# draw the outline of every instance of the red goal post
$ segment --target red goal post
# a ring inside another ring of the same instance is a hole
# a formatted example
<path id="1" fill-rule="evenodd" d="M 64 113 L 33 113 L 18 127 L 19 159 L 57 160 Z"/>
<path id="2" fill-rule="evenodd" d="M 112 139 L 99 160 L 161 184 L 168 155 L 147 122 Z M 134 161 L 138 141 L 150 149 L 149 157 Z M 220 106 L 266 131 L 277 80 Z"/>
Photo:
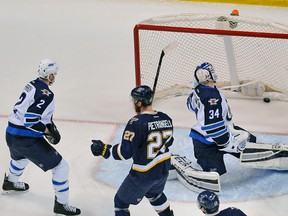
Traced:
<path id="1" fill-rule="evenodd" d="M 270 20 L 250 17 L 213 15 L 205 14 L 181 14 L 158 17 L 143 21 L 135 26 L 134 31 L 135 71 L 136 85 L 145 84 L 152 88 L 154 81 L 159 59 L 162 49 L 170 43 L 177 43 L 177 47 L 166 55 L 163 59 L 157 85 L 156 98 L 189 94 L 193 86 L 191 83 L 194 79 L 194 71 L 197 66 L 204 62 L 210 62 L 214 67 L 218 77 L 217 87 L 227 90 L 228 97 L 247 97 L 260 98 L 267 97 L 287 100 L 288 90 L 288 25 Z"/>

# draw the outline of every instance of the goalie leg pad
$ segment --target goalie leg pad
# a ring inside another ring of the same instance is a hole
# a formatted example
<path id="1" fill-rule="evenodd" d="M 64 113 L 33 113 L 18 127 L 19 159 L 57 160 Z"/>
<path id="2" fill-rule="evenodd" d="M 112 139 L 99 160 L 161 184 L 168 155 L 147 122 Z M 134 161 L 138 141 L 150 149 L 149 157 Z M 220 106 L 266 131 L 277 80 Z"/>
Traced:
<path id="1" fill-rule="evenodd" d="M 170 169 L 169 167 L 169 172 L 167 180 L 172 180 L 177 179 L 177 172 L 175 167 L 171 164 Z"/>
<path id="2" fill-rule="evenodd" d="M 248 166 L 252 168 L 268 169 L 279 170 L 288 170 L 288 145 L 276 145 L 268 144 L 252 143 L 248 143 L 246 146 L 245 150 L 241 153 L 240 162 L 241 165 Z"/>
<path id="3" fill-rule="evenodd" d="M 178 155 L 172 155 L 171 160 L 172 164 L 176 169 L 177 173 L 177 177 L 181 183 L 182 183 L 189 189 L 198 193 L 204 190 L 208 190 L 212 191 L 216 193 L 220 193 L 221 189 L 220 182 L 220 177 L 218 173 L 216 172 L 206 172 L 199 169 L 199 164 L 197 168 L 196 164 L 189 160 L 185 157 L 182 157 Z"/>

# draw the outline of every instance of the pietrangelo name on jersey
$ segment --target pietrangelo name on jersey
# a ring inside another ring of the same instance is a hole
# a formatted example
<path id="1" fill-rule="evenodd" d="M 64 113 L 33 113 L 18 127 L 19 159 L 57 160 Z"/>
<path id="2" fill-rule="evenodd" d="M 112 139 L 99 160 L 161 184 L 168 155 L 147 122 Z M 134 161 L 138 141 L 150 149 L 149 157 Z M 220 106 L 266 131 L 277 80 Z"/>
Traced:
<path id="1" fill-rule="evenodd" d="M 168 128 L 172 127 L 172 122 L 169 120 L 160 120 L 162 121 L 158 121 L 150 122 L 148 124 L 148 130 L 155 130 L 164 128 Z"/>

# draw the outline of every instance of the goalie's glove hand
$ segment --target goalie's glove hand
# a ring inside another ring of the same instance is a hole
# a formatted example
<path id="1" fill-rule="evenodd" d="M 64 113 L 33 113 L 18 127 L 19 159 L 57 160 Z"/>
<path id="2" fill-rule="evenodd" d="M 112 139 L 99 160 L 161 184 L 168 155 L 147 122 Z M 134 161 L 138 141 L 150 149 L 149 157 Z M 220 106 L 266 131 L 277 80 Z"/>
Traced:
<path id="1" fill-rule="evenodd" d="M 106 159 L 109 158 L 111 153 L 110 152 L 110 148 L 113 146 L 109 144 L 105 144 L 100 140 L 92 140 L 91 151 L 94 156 L 102 156 Z"/>
<path id="2" fill-rule="evenodd" d="M 230 139 L 228 143 L 224 148 L 220 149 L 222 151 L 234 153 L 238 153 L 242 152 L 245 148 L 249 138 L 250 134 L 247 132 L 242 130 L 240 131 L 239 129 L 238 134 L 233 134 L 235 135 L 230 134 Z"/>
<path id="3" fill-rule="evenodd" d="M 58 144 L 60 142 L 61 138 L 61 136 L 55 124 L 53 123 L 55 122 L 52 122 L 46 125 L 46 126 L 49 131 L 49 133 L 44 134 L 44 135 L 49 142 L 50 143 L 54 145 Z"/>

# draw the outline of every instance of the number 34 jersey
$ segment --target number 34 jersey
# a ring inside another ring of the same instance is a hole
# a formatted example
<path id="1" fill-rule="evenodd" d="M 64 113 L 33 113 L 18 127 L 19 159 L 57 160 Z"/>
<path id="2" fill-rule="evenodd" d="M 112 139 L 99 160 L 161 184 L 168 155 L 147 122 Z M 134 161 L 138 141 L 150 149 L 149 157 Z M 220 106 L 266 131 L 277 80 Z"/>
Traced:
<path id="1" fill-rule="evenodd" d="M 189 136 L 194 139 L 198 140 L 206 144 L 213 144 L 217 143 L 219 145 L 224 144 L 228 141 L 229 135 L 229 130 L 228 125 L 232 124 L 232 115 L 226 99 L 224 95 L 215 87 L 206 86 L 198 85 L 192 92 L 187 99 L 187 108 L 196 114 L 197 123 L 192 126 L 191 132 Z"/>
<path id="2" fill-rule="evenodd" d="M 173 142 L 173 124 L 171 118 L 167 114 L 160 112 L 155 111 L 151 112 L 144 112 L 131 118 L 127 124 L 123 133 L 121 143 L 113 146 L 112 153 L 115 160 L 125 160 L 133 157 L 133 164 L 130 173 L 138 175 L 153 177 L 157 178 L 166 174 L 167 174 L 170 166 L 170 157 L 169 146 L 171 146 Z"/>
<path id="3" fill-rule="evenodd" d="M 9 124 L 6 131 L 11 134 L 28 137 L 43 137 L 43 133 L 46 127 L 46 124 L 51 122 L 51 120 L 54 110 L 54 96 L 53 92 L 49 88 L 49 86 L 39 78 L 30 82 L 25 86 L 23 91 L 13 109 L 13 113 L 8 117 Z"/>

